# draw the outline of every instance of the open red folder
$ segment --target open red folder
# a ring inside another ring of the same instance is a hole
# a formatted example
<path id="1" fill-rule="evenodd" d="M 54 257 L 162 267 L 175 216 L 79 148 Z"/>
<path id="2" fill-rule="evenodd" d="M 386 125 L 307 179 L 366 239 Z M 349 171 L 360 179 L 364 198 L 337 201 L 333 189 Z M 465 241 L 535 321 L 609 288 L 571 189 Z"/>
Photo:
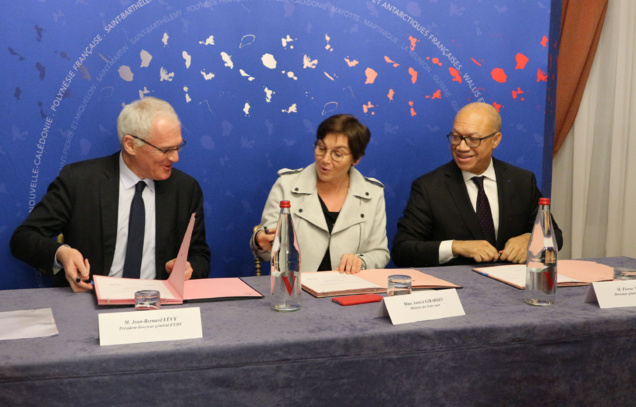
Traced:
<path id="1" fill-rule="evenodd" d="M 387 293 L 388 278 L 390 275 L 399 274 L 407 275 L 411 277 L 413 290 L 424 289 L 462 288 L 460 286 L 414 269 L 368 269 L 363 270 L 356 274 L 344 274 L 336 271 L 318 272 L 304 272 L 301 274 L 302 288 L 313 296 L 318 298 L 336 296 L 340 296 L 371 293 Z"/>
<path id="2" fill-rule="evenodd" d="M 222 278 L 185 280 L 185 271 L 191 238 L 195 221 L 195 214 L 193 213 L 180 248 L 173 270 L 167 280 L 155 280 L 119 278 L 97 275 L 93 276 L 95 291 L 99 305 L 121 305 L 134 304 L 134 295 L 137 290 L 159 290 L 162 304 L 180 304 L 186 301 L 197 301 L 252 298 L 262 298 L 263 296 L 239 278 Z"/>

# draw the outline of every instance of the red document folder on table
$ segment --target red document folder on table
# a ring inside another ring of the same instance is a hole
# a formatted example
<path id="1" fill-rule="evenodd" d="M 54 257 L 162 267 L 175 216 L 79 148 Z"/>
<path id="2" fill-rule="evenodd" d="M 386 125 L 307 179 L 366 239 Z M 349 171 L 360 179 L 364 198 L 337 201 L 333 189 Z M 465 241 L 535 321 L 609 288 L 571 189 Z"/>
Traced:
<path id="1" fill-rule="evenodd" d="M 180 304 L 186 301 L 196 301 L 245 298 L 262 298 L 263 296 L 239 278 L 196 279 L 185 281 L 185 271 L 190 243 L 196 215 L 193 212 L 173 269 L 168 280 L 153 280 L 118 278 L 97 275 L 93 278 L 98 305 L 121 305 L 134 304 L 134 292 L 141 290 L 159 290 L 162 304 Z"/>

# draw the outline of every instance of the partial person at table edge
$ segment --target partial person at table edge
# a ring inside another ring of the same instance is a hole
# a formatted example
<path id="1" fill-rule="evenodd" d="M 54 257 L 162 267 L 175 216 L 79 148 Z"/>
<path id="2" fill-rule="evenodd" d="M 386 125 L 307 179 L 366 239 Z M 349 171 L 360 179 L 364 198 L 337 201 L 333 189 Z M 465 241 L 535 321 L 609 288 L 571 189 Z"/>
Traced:
<path id="1" fill-rule="evenodd" d="M 355 168 L 363 156 L 371 136 L 369 129 L 351 115 L 339 114 L 327 118 L 318 126 L 314 148 L 315 162 L 303 169 L 293 170 L 283 169 L 278 172 L 279 177 L 270 191 L 261 219 L 261 226 L 252 236 L 250 243 L 252 252 L 262 260 L 269 261 L 272 244 L 280 211 L 280 200 L 289 200 L 301 255 L 301 271 L 324 271 L 335 270 L 346 273 L 356 273 L 363 269 L 383 269 L 389 260 L 384 192 L 384 186 L 376 179 L 365 177 Z"/>
<path id="2" fill-rule="evenodd" d="M 391 253 L 394 263 L 400 267 L 427 267 L 431 266 L 502 262 L 525 263 L 527 254 L 527 246 L 537 212 L 539 198 L 543 196 L 537 186 L 535 175 L 530 171 L 512 165 L 492 157 L 494 150 L 502 140 L 500 113 L 491 105 L 478 102 L 466 105 L 456 114 L 452 130 L 448 136 L 453 160 L 416 179 L 412 184 L 409 200 L 400 220 Z M 553 220 L 558 247 L 563 247 L 562 232 Z"/>
<path id="3" fill-rule="evenodd" d="M 75 292 L 92 290 L 91 275 L 153 279 L 167 279 L 172 270 L 192 213 L 197 213 L 186 266 L 186 278 L 208 278 L 210 253 L 206 240 L 203 209 L 203 194 L 199 184 L 193 177 L 173 167 L 179 160 L 179 153 L 186 143 L 182 138 L 180 121 L 172 106 L 166 101 L 152 97 L 145 97 L 123 107 L 117 120 L 117 129 L 121 150 L 113 155 L 73 163 L 63 167 L 56 179 L 49 185 L 47 192 L 25 220 L 14 232 L 10 243 L 11 251 L 15 257 L 53 276 L 54 286 L 70 286 Z M 53 238 L 62 233 L 63 245 Z"/>

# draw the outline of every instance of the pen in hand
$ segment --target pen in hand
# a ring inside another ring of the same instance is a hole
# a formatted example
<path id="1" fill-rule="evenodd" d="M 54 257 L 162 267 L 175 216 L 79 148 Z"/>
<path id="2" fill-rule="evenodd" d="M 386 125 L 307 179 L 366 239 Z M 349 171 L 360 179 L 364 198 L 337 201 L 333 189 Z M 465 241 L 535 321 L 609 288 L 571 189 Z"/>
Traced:
<path id="1" fill-rule="evenodd" d="M 90 275 L 90 265 L 88 261 L 88 259 L 84 259 L 84 264 L 87 270 L 88 275 L 86 280 L 83 279 L 82 273 L 78 268 L 77 272 L 76 279 L 75 278 L 76 283 L 84 282 L 85 283 L 89 283 L 91 282 Z"/>
<path id="2" fill-rule="evenodd" d="M 81 282 L 88 283 L 92 281 L 89 279 L 83 280 L 81 279 L 81 275 L 79 272 L 76 278 L 76 282 L 79 283 Z"/>
<path id="3" fill-rule="evenodd" d="M 270 230 L 265 226 L 263 226 L 263 229 L 268 237 L 270 234 Z M 270 241 L 270 244 L 272 244 L 275 237 L 273 235 Z"/>

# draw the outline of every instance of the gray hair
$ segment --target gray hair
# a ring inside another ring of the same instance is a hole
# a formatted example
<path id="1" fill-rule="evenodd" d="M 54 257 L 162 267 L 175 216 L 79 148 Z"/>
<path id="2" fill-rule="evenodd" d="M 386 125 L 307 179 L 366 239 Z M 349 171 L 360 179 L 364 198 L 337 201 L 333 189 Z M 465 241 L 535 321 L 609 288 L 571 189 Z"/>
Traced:
<path id="1" fill-rule="evenodd" d="M 118 136 L 121 144 L 126 135 L 133 135 L 141 139 L 147 139 L 150 135 L 153 122 L 158 118 L 173 118 L 180 123 L 178 116 L 172 106 L 166 101 L 153 97 L 144 97 L 125 106 L 120 113 L 117 120 L 117 126 Z M 140 140 L 135 140 L 136 145 L 142 144 Z"/>

